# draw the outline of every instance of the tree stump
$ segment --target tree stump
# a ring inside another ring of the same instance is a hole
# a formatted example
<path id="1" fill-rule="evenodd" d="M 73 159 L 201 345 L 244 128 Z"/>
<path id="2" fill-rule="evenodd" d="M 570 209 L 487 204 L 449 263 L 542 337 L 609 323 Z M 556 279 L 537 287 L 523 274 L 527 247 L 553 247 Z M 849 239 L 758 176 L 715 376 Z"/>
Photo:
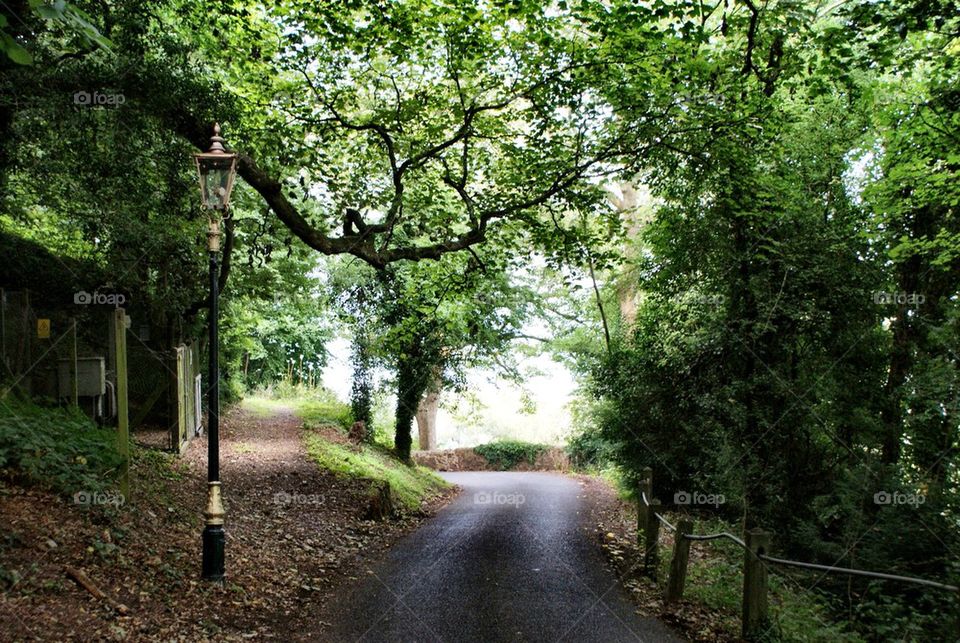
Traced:
<path id="1" fill-rule="evenodd" d="M 364 421 L 360 420 L 355 422 L 354 422 L 349 431 L 348 436 L 350 440 L 356 443 L 362 443 L 366 440 L 367 434 L 367 430 Z"/>
<path id="2" fill-rule="evenodd" d="M 382 521 L 395 515 L 395 509 L 389 481 L 384 481 L 376 484 L 372 489 L 369 496 L 365 519 Z"/>

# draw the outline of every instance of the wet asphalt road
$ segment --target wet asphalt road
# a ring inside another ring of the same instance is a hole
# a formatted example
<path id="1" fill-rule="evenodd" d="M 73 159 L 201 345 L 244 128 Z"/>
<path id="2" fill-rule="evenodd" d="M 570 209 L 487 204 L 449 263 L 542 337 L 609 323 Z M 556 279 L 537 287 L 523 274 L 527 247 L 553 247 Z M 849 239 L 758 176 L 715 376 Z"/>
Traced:
<path id="1" fill-rule="evenodd" d="M 463 493 L 434 518 L 400 542 L 353 589 L 339 597 L 330 613 L 338 615 L 328 635 L 330 641 L 446 641 L 450 642 L 541 641 L 555 642 L 680 641 L 657 620 L 638 616 L 583 527 L 579 482 L 551 473 L 501 473 L 473 472 L 443 474 L 446 479 L 464 488 Z"/>

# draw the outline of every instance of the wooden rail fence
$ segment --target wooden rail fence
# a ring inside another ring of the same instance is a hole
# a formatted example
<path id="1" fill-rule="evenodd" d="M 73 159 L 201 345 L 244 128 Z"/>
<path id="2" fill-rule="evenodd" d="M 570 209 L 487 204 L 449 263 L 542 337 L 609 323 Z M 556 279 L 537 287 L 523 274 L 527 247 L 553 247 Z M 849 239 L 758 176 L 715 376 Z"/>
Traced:
<path id="1" fill-rule="evenodd" d="M 773 533 L 757 528 L 745 531 L 743 539 L 729 533 L 693 534 L 693 522 L 687 518 L 680 518 L 675 527 L 662 514 L 662 504 L 653 497 L 653 468 L 645 467 L 638 489 L 637 513 L 638 517 L 637 536 L 641 551 L 644 572 L 655 579 L 659 565 L 659 538 L 661 525 L 676 534 L 665 592 L 665 601 L 669 603 L 683 599 L 691 542 L 725 539 L 737 543 L 744 551 L 742 572 L 743 582 L 741 620 L 743 638 L 750 641 L 760 638 L 769 625 L 768 602 L 768 563 L 830 573 L 836 573 L 915 584 L 960 594 L 960 588 L 935 581 L 886 573 L 831 566 L 777 558 L 768 554 Z"/>

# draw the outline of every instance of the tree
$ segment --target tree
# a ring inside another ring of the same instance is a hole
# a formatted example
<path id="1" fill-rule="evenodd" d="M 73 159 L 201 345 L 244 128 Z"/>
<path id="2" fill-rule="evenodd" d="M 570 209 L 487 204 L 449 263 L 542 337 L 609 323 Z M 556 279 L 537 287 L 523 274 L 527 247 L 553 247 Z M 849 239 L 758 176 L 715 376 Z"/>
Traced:
<path id="1" fill-rule="evenodd" d="M 921 467 L 923 481 L 938 495 L 948 482 L 949 456 L 957 441 L 956 429 L 958 408 L 949 402 L 957 387 L 956 314 L 955 300 L 960 274 L 958 252 L 960 232 L 955 215 L 960 199 L 957 187 L 958 167 L 956 126 L 960 121 L 956 87 L 959 72 L 950 51 L 960 30 L 960 19 L 947 3 L 861 4 L 849 10 L 852 42 L 872 52 L 869 58 L 852 53 L 841 62 L 858 69 L 868 67 L 870 59 L 878 58 L 897 74 L 876 79 L 868 95 L 874 108 L 872 148 L 868 148 L 877 180 L 867 183 L 864 198 L 876 217 L 876 237 L 893 267 L 882 294 L 891 313 L 890 353 L 881 416 L 884 425 L 883 462 L 897 469 L 906 443 L 912 445 L 913 461 Z"/>
<path id="2" fill-rule="evenodd" d="M 389 367 L 395 376 L 394 386 L 396 398 L 395 448 L 399 458 L 408 459 L 412 442 L 412 422 L 416 417 L 423 441 L 429 435 L 430 407 L 424 402 L 444 389 L 457 389 L 463 385 L 463 373 L 469 367 L 494 367 L 503 372 L 511 372 L 511 364 L 505 350 L 513 340 L 522 339 L 521 327 L 533 308 L 533 295 L 523 279 L 514 275 L 522 262 L 493 247 L 486 247 L 471 254 L 446 256 L 437 262 L 404 264 L 378 271 L 356 265 L 355 261 L 342 261 L 331 264 L 326 288 L 337 294 L 336 303 L 353 326 L 356 359 L 359 341 L 365 342 L 367 367 L 354 369 L 354 390 L 369 390 L 369 365 L 375 359 Z"/>
<path id="3" fill-rule="evenodd" d="M 276 4 L 263 30 L 296 33 L 258 65 L 263 68 L 244 88 L 268 99 L 232 139 L 243 148 L 238 173 L 261 195 L 281 221 L 307 245 L 326 254 L 353 254 L 378 269 L 400 260 L 433 259 L 480 244 L 501 221 L 528 222 L 537 207 L 594 192 L 583 179 L 609 170 L 600 165 L 616 156 L 618 143 L 582 78 L 582 69 L 597 64 L 581 57 L 582 44 L 569 29 L 569 16 L 554 16 L 541 7 L 528 6 L 481 10 L 474 2 L 451 2 L 448 7 L 409 1 L 369 10 L 288 2 Z M 199 148 L 209 137 L 207 121 L 169 102 L 163 118 Z M 280 135 L 268 138 L 253 130 L 253 123 L 277 125 Z M 275 178 L 276 169 L 290 164 L 286 179 Z M 209 52 L 229 66 L 228 51 Z M 265 160 L 262 167 L 247 150 L 256 150 Z M 367 56 L 371 42 L 381 54 Z M 266 77 L 272 85 L 258 86 Z"/>
<path id="4" fill-rule="evenodd" d="M 956 370 L 956 273 L 955 62 L 947 53 L 957 40 L 956 16 L 939 3 L 855 3 L 823 13 L 801 3 L 744 3 L 691 14 L 680 7 L 616 7 L 603 33 L 625 51 L 643 29 L 687 34 L 678 42 L 665 35 L 665 48 L 679 52 L 670 70 L 677 104 L 665 106 L 670 139 L 649 155 L 637 155 L 631 168 L 646 177 L 660 204 L 643 233 L 638 288 L 643 294 L 632 339 L 595 361 L 591 381 L 593 419 L 622 469 L 636 476 L 645 464 L 657 468 L 658 497 L 695 489 L 724 494 L 729 502 L 719 511 L 748 525 L 778 525 L 778 546 L 802 558 L 866 568 L 895 568 L 943 578 L 955 541 L 950 523 L 956 504 L 957 387 Z M 950 627 L 935 617 L 906 621 L 919 594 L 908 588 L 885 588 L 884 616 L 853 611 L 867 628 L 917 632 L 920 638 L 942 638 Z M 610 69 L 620 82 L 607 85 L 611 103 L 625 120 L 645 119 L 657 78 L 639 66 Z M 852 611 L 854 600 L 877 601 L 868 585 L 825 579 L 822 583 Z M 875 494 L 887 488 L 925 497 L 928 504 L 912 512 L 876 503 Z M 928 605 L 947 604 L 936 596 L 925 596 Z M 627 15 L 644 28 L 629 31 Z"/>

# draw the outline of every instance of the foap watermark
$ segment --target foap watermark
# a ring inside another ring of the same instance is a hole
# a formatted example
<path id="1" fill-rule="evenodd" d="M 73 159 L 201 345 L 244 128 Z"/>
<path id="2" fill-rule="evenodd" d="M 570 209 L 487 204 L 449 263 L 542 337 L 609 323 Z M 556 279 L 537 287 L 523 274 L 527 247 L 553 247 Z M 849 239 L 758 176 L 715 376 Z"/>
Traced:
<path id="1" fill-rule="evenodd" d="M 124 505 L 125 501 L 124 495 L 118 491 L 111 490 L 107 491 L 87 491 L 83 490 L 75 493 L 73 497 L 74 504 L 84 506 L 111 506 L 120 507 Z"/>
<path id="2" fill-rule="evenodd" d="M 73 103 L 80 106 L 103 107 L 117 107 L 125 103 L 125 95 L 118 93 L 105 93 L 97 91 L 90 92 L 81 90 L 73 93 Z"/>
<path id="3" fill-rule="evenodd" d="M 285 505 L 295 504 L 296 505 L 319 505 L 325 503 L 325 497 L 320 494 L 313 494 L 289 493 L 281 491 L 274 494 L 273 499 L 274 504 Z"/>
<path id="4" fill-rule="evenodd" d="M 479 492 L 474 495 L 474 503 L 480 505 L 512 505 L 518 507 L 526 502 L 524 494 L 514 493 L 490 492 Z"/>
<path id="5" fill-rule="evenodd" d="M 895 492 L 879 491 L 874 496 L 874 503 L 878 505 L 903 505 L 918 506 L 925 503 L 925 496 L 921 494 L 913 494 L 894 491 Z"/>
<path id="6" fill-rule="evenodd" d="M 699 492 L 693 492 L 679 491 L 674 494 L 674 504 L 690 506 L 693 505 L 700 505 L 718 507 L 726 502 L 724 494 L 707 494 Z"/>
<path id="7" fill-rule="evenodd" d="M 74 304 L 79 305 L 104 305 L 121 307 L 127 302 L 127 298 L 124 293 L 116 292 L 102 292 L 98 290 L 92 293 L 83 290 L 73 293 Z"/>
<path id="8" fill-rule="evenodd" d="M 903 305 L 913 307 L 917 307 L 923 304 L 927 298 L 922 293 L 894 292 L 877 291 L 873 293 L 873 300 L 875 304 L 882 305 Z"/>

